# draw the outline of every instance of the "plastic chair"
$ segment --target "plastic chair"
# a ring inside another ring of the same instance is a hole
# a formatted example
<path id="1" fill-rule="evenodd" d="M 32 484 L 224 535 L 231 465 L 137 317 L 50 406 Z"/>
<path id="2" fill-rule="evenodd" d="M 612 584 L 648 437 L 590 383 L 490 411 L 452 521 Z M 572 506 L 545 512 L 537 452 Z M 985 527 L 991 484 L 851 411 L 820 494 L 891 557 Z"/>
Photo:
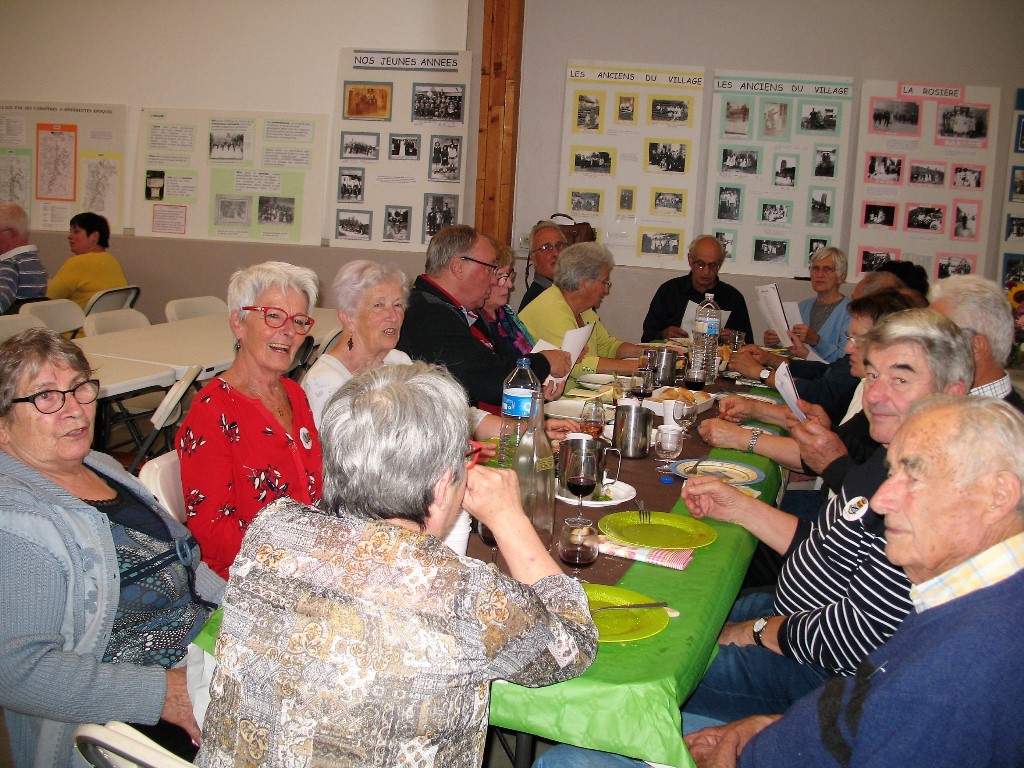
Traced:
<path id="1" fill-rule="evenodd" d="M 49 301 L 36 302 L 23 305 L 18 314 L 30 314 L 42 319 L 46 326 L 59 333 L 70 333 L 73 338 L 85 323 L 85 315 L 80 306 L 76 303 L 68 299 L 57 299 Z"/>
<path id="2" fill-rule="evenodd" d="M 159 503 L 166 509 L 180 522 L 186 523 L 186 513 L 180 471 L 180 461 L 175 451 L 171 450 L 145 463 L 139 472 L 138 478 L 156 498 Z"/>
<path id="3" fill-rule="evenodd" d="M 317 357 L 330 353 L 337 345 L 344 331 L 344 328 L 339 328 L 327 337 L 321 345 Z"/>
<path id="4" fill-rule="evenodd" d="M 121 722 L 111 721 L 105 725 L 93 724 L 80 725 L 75 731 L 74 738 L 78 750 L 88 763 L 99 768 L 122 768 L 140 766 L 147 768 L 191 768 L 192 764 L 168 751 L 133 728 Z"/>
<path id="5" fill-rule="evenodd" d="M 181 419 L 183 415 L 182 401 L 202 370 L 202 366 L 196 365 L 190 367 L 180 379 L 168 390 L 150 418 L 153 430 L 141 444 L 135 457 L 127 471 L 134 473 L 142 461 L 149 453 L 152 447 L 162 434 L 164 438 L 164 451 L 173 456 L 173 429 Z M 152 461 L 143 466 L 144 470 Z M 180 495 L 181 488 L 179 483 L 178 490 Z"/>
<path id="6" fill-rule="evenodd" d="M 28 314 L 16 314 L 14 315 L 4 315 L 0 316 L 0 342 L 23 331 L 33 327 L 46 327 L 46 323 L 40 318 L 36 316 Z"/>
<path id="7" fill-rule="evenodd" d="M 147 316 L 135 309 L 117 309 L 86 316 L 83 328 L 85 337 L 149 326 L 151 324 Z"/>
<path id="8" fill-rule="evenodd" d="M 224 314 L 228 312 L 227 304 L 220 298 L 211 295 L 193 297 L 171 300 L 165 306 L 165 314 L 168 321 L 172 322 L 189 318 L 218 314 Z"/>
<path id="9" fill-rule="evenodd" d="M 315 342 L 312 335 L 307 335 L 303 340 L 296 352 L 292 362 L 292 366 L 286 375 L 289 378 L 297 382 L 301 380 L 309 366 L 312 362 Z"/>
<path id="10" fill-rule="evenodd" d="M 140 295 L 141 289 L 138 285 L 130 285 L 122 287 L 104 290 L 98 292 L 91 297 L 84 311 L 85 315 L 107 312 L 115 310 L 132 308 Z"/>

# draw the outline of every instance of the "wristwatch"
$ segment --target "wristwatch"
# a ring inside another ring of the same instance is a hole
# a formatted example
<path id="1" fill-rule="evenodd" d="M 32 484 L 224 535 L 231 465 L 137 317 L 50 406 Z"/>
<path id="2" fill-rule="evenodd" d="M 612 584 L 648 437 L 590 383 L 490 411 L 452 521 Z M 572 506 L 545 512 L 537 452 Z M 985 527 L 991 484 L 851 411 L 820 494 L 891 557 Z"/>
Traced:
<path id="1" fill-rule="evenodd" d="M 771 369 L 766 367 L 761 370 L 759 374 L 759 379 L 763 382 L 767 382 L 768 378 L 773 374 Z"/>
<path id="2" fill-rule="evenodd" d="M 756 645 L 763 648 L 765 647 L 762 641 L 762 634 L 768 623 L 770 616 L 764 616 L 757 619 L 754 623 L 752 629 L 753 639 Z"/>
<path id="3" fill-rule="evenodd" d="M 751 432 L 751 436 L 750 436 L 746 451 L 749 453 L 753 453 L 757 442 L 759 438 L 763 431 L 761 428 L 754 428 Z"/>

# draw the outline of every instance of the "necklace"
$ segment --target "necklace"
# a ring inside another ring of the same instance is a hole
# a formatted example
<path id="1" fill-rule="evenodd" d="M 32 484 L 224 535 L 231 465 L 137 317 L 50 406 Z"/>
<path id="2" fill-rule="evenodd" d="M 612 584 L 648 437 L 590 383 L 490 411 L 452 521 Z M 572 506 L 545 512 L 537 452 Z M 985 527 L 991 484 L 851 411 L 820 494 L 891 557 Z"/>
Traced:
<path id="1" fill-rule="evenodd" d="M 249 380 L 246 385 L 256 396 L 269 409 L 276 412 L 277 416 L 282 419 L 285 415 L 285 410 L 280 404 L 280 400 L 278 399 L 273 403 L 270 398 L 261 393 L 261 391 Z M 280 388 L 276 391 L 280 392 Z"/>

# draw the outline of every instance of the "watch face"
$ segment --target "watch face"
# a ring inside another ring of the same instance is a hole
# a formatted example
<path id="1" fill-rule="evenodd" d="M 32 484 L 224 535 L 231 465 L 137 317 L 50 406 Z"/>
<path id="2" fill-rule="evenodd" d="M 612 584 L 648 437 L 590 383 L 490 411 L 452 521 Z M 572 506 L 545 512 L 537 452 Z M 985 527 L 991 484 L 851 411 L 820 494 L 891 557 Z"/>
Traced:
<path id="1" fill-rule="evenodd" d="M 770 369 L 762 369 L 759 375 L 760 380 L 765 381 L 770 377 L 771 373 Z"/>
<path id="2" fill-rule="evenodd" d="M 767 618 L 761 617 L 754 622 L 753 627 L 753 632 L 759 632 L 763 630 L 767 624 Z"/>

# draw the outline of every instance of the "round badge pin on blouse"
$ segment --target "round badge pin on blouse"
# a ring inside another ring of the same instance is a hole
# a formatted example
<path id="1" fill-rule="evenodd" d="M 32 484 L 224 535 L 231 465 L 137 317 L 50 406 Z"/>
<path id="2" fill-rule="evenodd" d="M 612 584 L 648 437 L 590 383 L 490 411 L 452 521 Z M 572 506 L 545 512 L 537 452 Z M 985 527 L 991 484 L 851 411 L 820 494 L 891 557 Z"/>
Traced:
<path id="1" fill-rule="evenodd" d="M 301 443 L 307 451 L 312 448 L 312 437 L 310 433 L 306 427 L 302 427 L 299 434 Z"/>

